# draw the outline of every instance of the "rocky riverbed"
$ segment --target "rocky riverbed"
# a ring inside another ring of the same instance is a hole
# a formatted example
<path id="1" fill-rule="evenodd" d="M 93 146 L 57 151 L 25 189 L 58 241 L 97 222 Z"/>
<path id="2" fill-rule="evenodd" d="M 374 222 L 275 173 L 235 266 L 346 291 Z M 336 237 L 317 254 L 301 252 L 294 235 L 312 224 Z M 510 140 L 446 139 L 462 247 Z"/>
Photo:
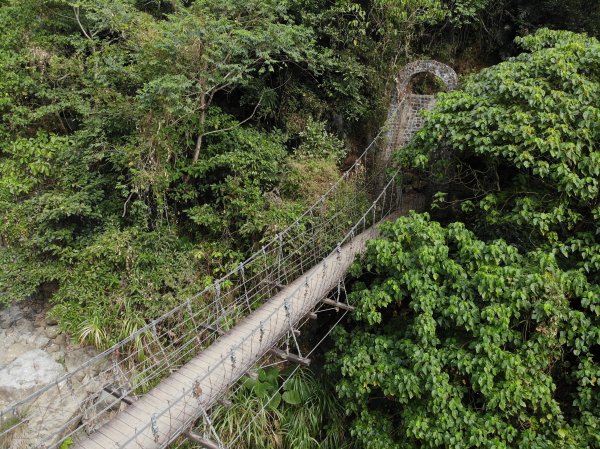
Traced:
<path id="1" fill-rule="evenodd" d="M 64 375 L 72 371 L 95 355 L 96 351 L 90 347 L 82 347 L 72 342 L 68 335 L 60 331 L 56 321 L 47 318 L 48 304 L 41 301 L 26 301 L 0 309 L 0 411 L 4 409 Z M 4 438 L 0 438 L 0 448 L 17 449 L 34 446 L 45 439 L 66 422 L 85 420 L 85 410 L 91 402 L 98 402 L 98 392 L 102 390 L 102 376 L 98 376 L 98 371 L 73 376 L 71 387 L 72 394 L 58 396 L 51 390 L 39 397 L 32 406 L 28 404 L 25 411 L 27 424 Z M 0 433 L 17 419 L 9 414 L 0 418 Z M 47 440 L 43 446 L 53 443 Z"/>

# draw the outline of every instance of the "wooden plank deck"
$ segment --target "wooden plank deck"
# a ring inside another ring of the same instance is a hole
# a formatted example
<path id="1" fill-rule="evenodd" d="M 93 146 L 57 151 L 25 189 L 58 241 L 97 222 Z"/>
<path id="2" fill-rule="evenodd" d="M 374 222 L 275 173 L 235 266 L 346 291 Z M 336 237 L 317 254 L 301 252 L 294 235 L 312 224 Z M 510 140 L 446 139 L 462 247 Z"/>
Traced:
<path id="1" fill-rule="evenodd" d="M 315 308 L 319 302 L 346 274 L 356 255 L 364 249 L 367 241 L 377 235 L 376 227 L 372 227 L 355 237 L 352 241 L 330 255 L 300 278 L 290 284 L 185 365 L 165 379 L 147 394 L 118 414 L 114 418 L 84 440 L 74 444 L 73 449 L 123 448 L 154 449 L 166 447 L 170 443 L 207 409 L 226 394 L 229 388 L 289 331 L 290 320 L 293 326 Z M 264 329 L 264 335 L 258 330 L 261 322 Z"/>

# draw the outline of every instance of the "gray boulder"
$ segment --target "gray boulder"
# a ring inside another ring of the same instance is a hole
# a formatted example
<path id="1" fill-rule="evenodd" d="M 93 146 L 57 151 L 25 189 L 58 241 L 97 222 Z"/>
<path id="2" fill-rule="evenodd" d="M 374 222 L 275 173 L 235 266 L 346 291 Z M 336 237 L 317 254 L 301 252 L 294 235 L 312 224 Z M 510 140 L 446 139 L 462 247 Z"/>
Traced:
<path id="1" fill-rule="evenodd" d="M 56 362 L 49 354 L 39 349 L 35 349 L 22 354 L 0 371 L 0 394 L 1 402 L 11 402 L 22 398 L 36 389 L 40 388 L 54 381 L 65 373 L 63 366 Z"/>

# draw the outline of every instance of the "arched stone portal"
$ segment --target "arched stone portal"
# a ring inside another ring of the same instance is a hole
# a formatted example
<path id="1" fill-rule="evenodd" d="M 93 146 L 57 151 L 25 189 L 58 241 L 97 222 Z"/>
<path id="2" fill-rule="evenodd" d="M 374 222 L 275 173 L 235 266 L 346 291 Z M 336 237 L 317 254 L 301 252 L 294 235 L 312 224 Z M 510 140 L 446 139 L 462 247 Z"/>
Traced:
<path id="1" fill-rule="evenodd" d="M 458 79 L 457 75 L 453 69 L 445 64 L 432 60 L 418 60 L 408 64 L 401 69 L 396 78 L 397 86 L 397 91 L 398 97 L 401 97 L 409 92 L 410 81 L 417 75 L 421 73 L 429 73 L 439 78 L 444 84 L 447 90 L 450 91 L 455 90 L 458 84 Z"/>
<path id="2" fill-rule="evenodd" d="M 396 78 L 396 92 L 391 101 L 388 116 L 389 128 L 385 148 L 381 159 L 383 163 L 387 163 L 393 151 L 406 145 L 425 122 L 421 116 L 421 111 L 425 109 L 431 109 L 435 103 L 435 95 L 416 94 L 411 91 L 411 81 L 418 75 L 424 73 L 434 75 L 442 81 L 447 91 L 453 91 L 458 85 L 458 77 L 455 71 L 445 64 L 432 60 L 418 60 L 408 64 L 400 70 Z"/>

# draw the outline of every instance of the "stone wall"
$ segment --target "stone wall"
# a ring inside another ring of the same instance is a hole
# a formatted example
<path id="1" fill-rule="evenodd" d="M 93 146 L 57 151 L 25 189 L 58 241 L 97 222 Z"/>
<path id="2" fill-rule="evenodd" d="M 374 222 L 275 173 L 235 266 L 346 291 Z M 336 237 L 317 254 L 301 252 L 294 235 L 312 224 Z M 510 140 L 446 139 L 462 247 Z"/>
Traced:
<path id="1" fill-rule="evenodd" d="M 455 90 L 458 85 L 458 77 L 454 70 L 445 64 L 432 60 L 418 60 L 406 65 L 398 74 L 396 78 L 396 83 L 398 96 L 401 97 L 408 92 L 410 82 L 414 76 L 420 73 L 430 73 L 441 79 L 448 91 Z"/>
<path id="2" fill-rule="evenodd" d="M 398 74 L 396 78 L 396 94 L 392 98 L 388 114 L 388 131 L 385 149 L 381 157 L 382 163 L 386 164 L 395 150 L 404 146 L 409 142 L 417 131 L 423 126 L 424 121 L 420 111 L 431 109 L 435 103 L 435 96 L 415 94 L 410 91 L 410 83 L 414 76 L 421 73 L 430 73 L 441 79 L 448 91 L 454 90 L 458 84 L 458 78 L 455 72 L 451 67 L 433 60 L 419 60 L 406 65 Z"/>

